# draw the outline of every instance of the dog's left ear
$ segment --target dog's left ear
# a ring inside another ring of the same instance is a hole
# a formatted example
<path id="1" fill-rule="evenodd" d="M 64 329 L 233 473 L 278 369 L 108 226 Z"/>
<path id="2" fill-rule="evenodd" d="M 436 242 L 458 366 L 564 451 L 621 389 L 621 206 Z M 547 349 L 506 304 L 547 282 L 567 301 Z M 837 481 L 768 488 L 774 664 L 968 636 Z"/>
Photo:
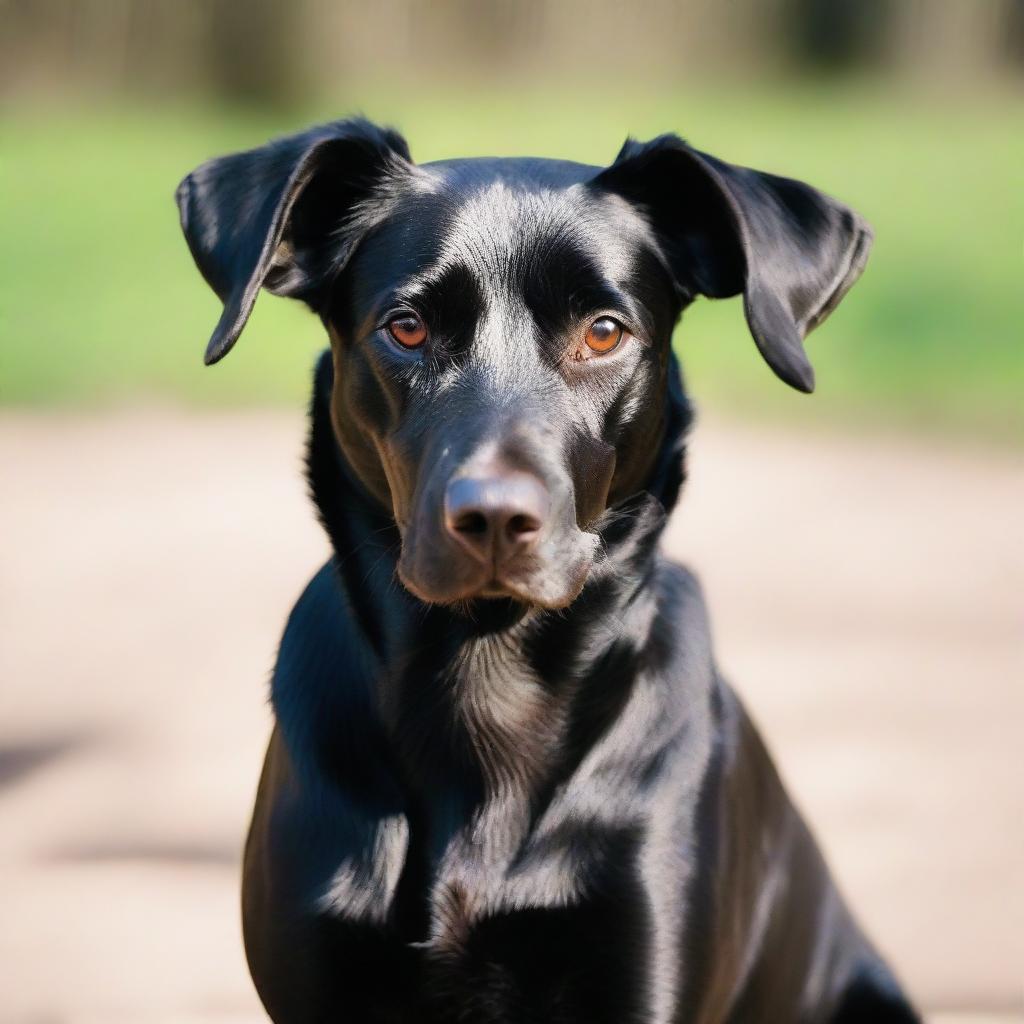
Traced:
<path id="1" fill-rule="evenodd" d="M 204 362 L 215 363 L 231 349 L 246 324 L 261 286 L 274 293 L 303 299 L 316 309 L 324 286 L 342 267 L 374 220 L 374 197 L 380 198 L 382 185 L 414 170 L 405 140 L 395 132 L 358 118 L 328 124 L 273 141 L 256 149 L 210 160 L 188 175 L 179 185 L 176 195 L 184 235 L 200 272 L 224 303 L 224 310 L 209 342 Z"/>
<path id="2" fill-rule="evenodd" d="M 628 140 L 614 163 L 595 178 L 592 185 L 619 194 L 640 208 L 654 230 L 684 303 L 701 294 L 718 299 L 743 293 L 746 318 L 755 341 L 765 360 L 782 380 L 805 393 L 814 390 L 814 374 L 803 347 L 803 338 L 827 317 L 858 278 L 866 262 L 872 239 L 871 228 L 849 208 L 803 183 L 726 163 L 693 148 L 675 135 L 665 135 L 645 144 Z"/>

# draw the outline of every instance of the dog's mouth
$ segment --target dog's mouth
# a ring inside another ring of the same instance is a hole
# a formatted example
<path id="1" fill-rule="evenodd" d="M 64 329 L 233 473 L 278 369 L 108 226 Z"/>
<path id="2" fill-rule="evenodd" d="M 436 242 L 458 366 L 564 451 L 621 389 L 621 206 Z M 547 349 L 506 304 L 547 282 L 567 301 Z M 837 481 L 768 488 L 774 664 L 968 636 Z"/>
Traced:
<path id="1" fill-rule="evenodd" d="M 516 589 L 504 583 L 498 579 L 494 578 L 485 584 L 478 593 L 478 597 L 489 599 L 494 598 L 515 598 L 523 596 Z"/>
<path id="2" fill-rule="evenodd" d="M 589 569 L 589 564 L 585 567 L 579 567 L 573 580 L 567 580 L 563 594 L 553 596 L 530 585 L 529 581 L 522 583 L 510 579 L 492 578 L 467 598 L 471 600 L 493 600 L 508 599 L 530 605 L 552 609 L 564 608 L 575 599 L 585 584 Z"/>
<path id="3" fill-rule="evenodd" d="M 484 566 L 443 545 L 421 545 L 408 533 L 404 539 L 397 572 L 399 580 L 415 597 L 429 604 L 456 605 L 479 601 L 509 601 L 545 609 L 563 609 L 573 602 L 586 583 L 599 542 L 597 535 L 573 529 L 574 536 L 553 547 L 561 548 L 549 558 L 531 558 L 523 565 L 496 571 L 495 566 Z"/>

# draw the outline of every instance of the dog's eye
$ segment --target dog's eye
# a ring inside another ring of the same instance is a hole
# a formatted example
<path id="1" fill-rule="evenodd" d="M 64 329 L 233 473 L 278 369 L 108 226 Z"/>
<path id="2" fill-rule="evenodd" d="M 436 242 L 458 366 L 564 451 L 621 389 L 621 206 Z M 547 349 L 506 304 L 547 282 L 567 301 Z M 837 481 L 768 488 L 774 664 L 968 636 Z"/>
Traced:
<path id="1" fill-rule="evenodd" d="M 619 322 L 607 315 L 596 320 L 589 328 L 585 337 L 586 344 L 593 351 L 599 354 L 603 354 L 611 351 L 618 345 L 624 335 L 624 328 Z"/>
<path id="2" fill-rule="evenodd" d="M 414 349 L 423 345 L 427 338 L 427 329 L 424 323 L 416 314 L 404 313 L 390 319 L 386 325 L 388 331 L 395 341 L 405 348 Z"/>

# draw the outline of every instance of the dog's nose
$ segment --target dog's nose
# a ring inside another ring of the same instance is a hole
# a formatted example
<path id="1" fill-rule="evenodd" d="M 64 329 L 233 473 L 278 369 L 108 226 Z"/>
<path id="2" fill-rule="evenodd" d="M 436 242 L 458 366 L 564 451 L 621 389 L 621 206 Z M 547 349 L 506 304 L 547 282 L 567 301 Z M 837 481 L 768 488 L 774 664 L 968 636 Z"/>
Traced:
<path id="1" fill-rule="evenodd" d="M 445 496 L 445 525 L 450 534 L 463 548 L 480 561 L 500 566 L 515 555 L 527 551 L 536 544 L 548 513 L 549 503 L 548 491 L 536 477 L 526 472 L 512 472 L 490 477 L 460 477 L 449 483 Z"/>

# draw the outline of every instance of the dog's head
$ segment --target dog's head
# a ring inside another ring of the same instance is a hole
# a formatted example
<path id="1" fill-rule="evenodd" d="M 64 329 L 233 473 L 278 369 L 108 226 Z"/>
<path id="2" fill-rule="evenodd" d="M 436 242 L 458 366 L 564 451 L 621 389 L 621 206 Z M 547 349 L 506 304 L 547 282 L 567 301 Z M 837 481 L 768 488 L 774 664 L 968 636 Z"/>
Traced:
<path id="1" fill-rule="evenodd" d="M 724 163 L 671 136 L 626 145 L 607 169 L 541 159 L 472 159 L 415 165 L 401 136 L 358 119 L 322 126 L 243 153 L 209 161 L 186 178 L 177 193 L 183 228 L 200 271 L 225 304 L 205 356 L 209 364 L 222 358 L 239 338 L 260 289 L 305 300 L 321 317 L 330 336 L 334 362 L 333 425 L 342 453 L 369 493 L 393 514 L 403 537 L 399 573 L 408 590 L 429 603 L 502 595 L 551 608 L 567 606 L 582 589 L 599 542 L 593 526 L 611 505 L 654 484 L 673 368 L 669 342 L 681 310 L 697 296 L 724 297 L 742 293 L 748 326 L 761 353 L 779 378 L 809 392 L 814 378 L 801 341 L 836 305 L 863 269 L 872 235 L 852 211 L 804 184 Z"/>

